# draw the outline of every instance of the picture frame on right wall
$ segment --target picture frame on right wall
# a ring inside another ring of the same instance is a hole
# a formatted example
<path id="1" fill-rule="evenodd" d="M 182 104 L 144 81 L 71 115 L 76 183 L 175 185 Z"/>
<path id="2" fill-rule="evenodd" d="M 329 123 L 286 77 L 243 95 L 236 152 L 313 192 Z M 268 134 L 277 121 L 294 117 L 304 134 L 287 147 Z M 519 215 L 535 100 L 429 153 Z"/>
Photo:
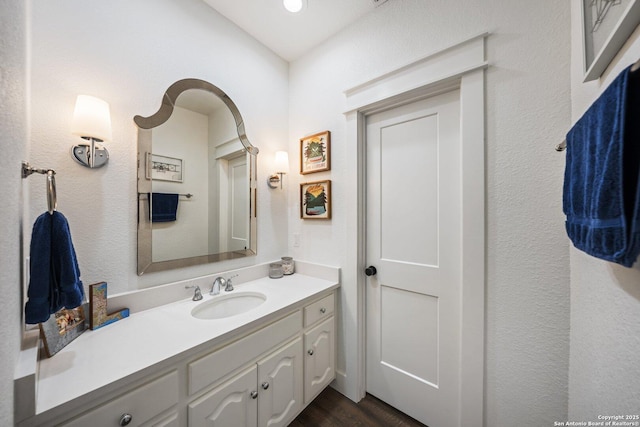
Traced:
<path id="1" fill-rule="evenodd" d="M 332 206 L 331 199 L 331 180 L 324 180 L 322 181 L 309 182 L 300 184 L 300 214 L 302 219 L 330 219 Z"/>
<path id="2" fill-rule="evenodd" d="M 615 56 L 633 32 L 640 22 L 640 0 L 581 0 L 583 44 L 583 57 L 584 83 L 600 78 Z"/>
<path id="3" fill-rule="evenodd" d="M 300 139 L 300 174 L 306 174 L 330 170 L 331 166 L 330 141 L 330 132 L 329 130 L 305 137 Z"/>

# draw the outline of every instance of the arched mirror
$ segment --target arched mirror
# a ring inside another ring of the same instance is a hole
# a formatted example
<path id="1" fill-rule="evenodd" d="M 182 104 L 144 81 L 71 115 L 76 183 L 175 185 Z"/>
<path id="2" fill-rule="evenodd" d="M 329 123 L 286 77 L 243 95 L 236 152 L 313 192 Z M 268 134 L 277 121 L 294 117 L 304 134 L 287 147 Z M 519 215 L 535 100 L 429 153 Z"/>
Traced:
<path id="1" fill-rule="evenodd" d="M 165 270 L 255 255 L 257 243 L 256 220 L 256 157 L 259 150 L 249 142 L 245 132 L 243 120 L 235 104 L 222 90 L 210 83 L 196 79 L 184 79 L 172 84 L 165 93 L 159 110 L 149 117 L 135 116 L 134 121 L 138 128 L 138 274 Z"/>

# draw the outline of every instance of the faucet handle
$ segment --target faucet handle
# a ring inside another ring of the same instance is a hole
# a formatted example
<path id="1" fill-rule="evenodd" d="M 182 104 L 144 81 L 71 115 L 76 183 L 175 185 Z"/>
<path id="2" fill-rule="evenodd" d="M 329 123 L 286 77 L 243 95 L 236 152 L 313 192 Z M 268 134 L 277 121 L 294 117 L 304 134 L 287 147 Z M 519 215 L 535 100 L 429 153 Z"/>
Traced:
<path id="1" fill-rule="evenodd" d="M 225 292 L 229 292 L 234 290 L 232 283 L 232 279 L 239 276 L 236 274 L 226 279 L 226 283 Z"/>
<path id="2" fill-rule="evenodd" d="M 199 301 L 203 299 L 203 298 L 200 287 L 197 285 L 187 285 L 186 284 L 185 289 L 194 289 L 194 295 L 192 299 L 194 301 Z"/>

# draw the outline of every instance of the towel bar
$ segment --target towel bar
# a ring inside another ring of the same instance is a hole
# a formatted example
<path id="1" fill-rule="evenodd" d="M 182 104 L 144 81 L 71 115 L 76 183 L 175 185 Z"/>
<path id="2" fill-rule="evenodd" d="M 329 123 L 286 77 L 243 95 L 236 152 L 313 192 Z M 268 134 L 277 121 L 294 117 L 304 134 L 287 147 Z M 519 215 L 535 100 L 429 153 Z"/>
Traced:
<path id="1" fill-rule="evenodd" d="M 138 193 L 140 200 L 146 200 L 147 198 L 148 197 L 147 194 L 149 193 Z M 181 194 L 177 194 L 182 197 L 187 197 L 185 198 L 189 199 L 195 196 L 194 195 L 190 193 L 185 194 L 179 193 Z M 142 196 L 147 196 L 147 197 L 140 197 Z"/>
<path id="2" fill-rule="evenodd" d="M 560 143 L 555 146 L 555 150 L 559 152 L 563 151 L 565 150 L 567 146 L 566 139 Z M 640 59 L 638 59 L 631 67 L 629 71 L 634 72 L 640 69 Z"/>

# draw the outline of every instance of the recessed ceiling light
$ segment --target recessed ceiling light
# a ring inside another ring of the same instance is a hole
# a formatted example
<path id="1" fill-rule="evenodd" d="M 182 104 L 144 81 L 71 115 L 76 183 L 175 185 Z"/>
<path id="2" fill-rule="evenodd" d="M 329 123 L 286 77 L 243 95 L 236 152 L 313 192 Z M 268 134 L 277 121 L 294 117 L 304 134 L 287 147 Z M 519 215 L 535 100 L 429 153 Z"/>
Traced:
<path id="1" fill-rule="evenodd" d="M 305 0 L 283 0 L 283 4 L 286 10 L 293 13 L 297 13 L 301 11 L 302 10 L 304 6 Z"/>

